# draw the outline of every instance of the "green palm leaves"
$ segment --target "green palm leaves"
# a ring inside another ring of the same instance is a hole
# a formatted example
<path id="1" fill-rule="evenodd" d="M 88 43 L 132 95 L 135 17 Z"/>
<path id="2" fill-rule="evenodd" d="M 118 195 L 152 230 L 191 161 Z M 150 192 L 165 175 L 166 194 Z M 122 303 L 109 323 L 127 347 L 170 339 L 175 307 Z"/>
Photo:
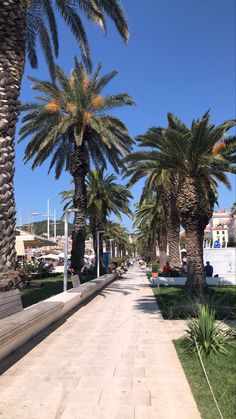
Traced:
<path id="1" fill-rule="evenodd" d="M 128 163 L 128 174 L 134 176 L 131 178 L 134 182 L 154 169 L 156 176 L 159 170 L 169 171 L 178 169 L 178 173 L 182 175 L 196 176 L 200 177 L 209 174 L 217 179 L 221 172 L 234 170 L 232 166 L 230 167 L 229 163 L 235 163 L 235 139 L 228 140 L 226 149 L 222 149 L 218 152 L 214 152 L 214 148 L 223 137 L 227 131 L 235 125 L 235 120 L 230 120 L 216 127 L 210 123 L 210 116 L 208 112 L 200 119 L 193 121 L 190 129 L 176 117 L 169 113 L 168 116 L 168 126 L 166 129 L 160 128 L 152 128 L 148 130 L 146 134 L 137 137 L 137 139 L 141 147 L 147 147 L 152 149 L 135 153 L 127 159 Z M 231 159 L 228 154 L 231 146 Z M 234 153 L 234 157 L 232 161 L 232 153 Z"/>
<path id="2" fill-rule="evenodd" d="M 23 125 L 20 131 L 20 142 L 26 137 L 31 135 L 31 139 L 26 148 L 24 161 L 27 162 L 33 158 L 32 168 L 39 166 L 50 156 L 51 160 L 49 171 L 54 168 L 57 179 L 60 175 L 63 169 L 71 170 L 71 155 L 76 147 L 84 146 L 95 165 L 106 167 L 106 159 L 110 162 L 114 169 L 118 170 L 121 158 L 129 152 L 132 142 L 124 123 L 114 116 L 110 116 L 107 112 L 121 106 L 134 104 L 133 99 L 126 93 L 102 96 L 102 90 L 117 73 L 112 72 L 100 77 L 101 65 L 90 78 L 82 63 L 75 60 L 75 67 L 68 78 L 60 67 L 56 67 L 56 84 L 31 78 L 33 82 L 33 89 L 40 91 L 40 96 L 37 96 L 38 102 L 22 106 L 22 111 L 27 112 L 23 119 Z"/>
<path id="3" fill-rule="evenodd" d="M 104 222 L 106 224 L 108 216 L 113 213 L 117 218 L 121 220 L 121 213 L 131 216 L 131 212 L 129 206 L 130 199 L 132 198 L 132 194 L 126 186 L 120 185 L 116 182 L 117 179 L 115 175 L 111 174 L 104 175 L 104 169 L 98 169 L 98 168 L 89 172 L 86 179 L 87 191 L 87 204 L 88 216 L 100 221 L 100 224 Z M 74 189 L 61 192 L 62 200 L 65 204 L 64 209 L 71 205 L 72 205 L 73 199 Z"/>
<path id="4" fill-rule="evenodd" d="M 130 150 L 133 142 L 124 123 L 113 115 L 109 115 L 108 111 L 124 105 L 133 105 L 134 101 L 128 94 L 124 93 L 112 95 L 102 95 L 103 89 L 116 74 L 116 71 L 100 76 L 101 66 L 91 75 L 88 74 L 83 64 L 75 60 L 75 67 L 68 78 L 61 68 L 57 67 L 55 83 L 46 82 L 32 79 L 34 89 L 40 91 L 37 103 L 23 105 L 22 110 L 26 112 L 20 132 L 20 142 L 30 135 L 31 139 L 26 147 L 24 161 L 33 160 L 32 168 L 39 166 L 50 157 L 49 171 L 54 167 L 56 178 L 59 178 L 63 170 L 69 171 L 74 181 L 73 205 L 77 210 L 74 219 L 72 238 L 72 249 L 71 260 L 72 266 L 78 274 L 83 265 L 85 245 L 87 205 L 86 183 L 85 179 L 91 163 L 98 167 L 106 168 L 108 161 L 117 173 L 122 165 L 122 159 Z M 113 178 L 106 180 L 112 182 Z"/>
<path id="5" fill-rule="evenodd" d="M 49 67 L 51 74 L 55 76 L 54 56 L 58 57 L 59 47 L 59 41 L 57 17 L 55 12 L 57 9 L 65 23 L 69 26 L 79 45 L 83 59 L 90 71 L 92 66 L 90 55 L 89 45 L 83 21 L 82 16 L 94 24 L 101 26 L 106 33 L 106 15 L 114 22 L 117 29 L 122 38 L 127 42 L 129 36 L 129 32 L 125 14 L 120 4 L 117 0 L 76 0 L 72 2 L 71 0 L 31 0 L 26 3 L 26 47 L 29 60 L 32 67 L 35 68 L 38 66 L 37 45 L 38 40 L 41 45 L 44 55 Z"/>
<path id="6" fill-rule="evenodd" d="M 185 229 L 189 266 L 187 283 L 191 289 L 191 284 L 196 287 L 204 285 L 203 258 L 203 239 L 204 229 L 210 219 L 214 204 L 217 199 L 216 189 L 219 181 L 229 188 L 230 184 L 226 173 L 236 173 L 236 137 L 225 138 L 226 132 L 236 125 L 236 120 L 229 120 L 218 126 L 214 126 L 210 121 L 210 115 L 207 111 L 202 118 L 193 121 L 190 128 L 171 113 L 167 114 L 168 122 L 167 128 L 155 127 L 151 128 L 143 135 L 138 136 L 139 145 L 146 149 L 134 153 L 126 158 L 127 170 L 126 174 L 130 176 L 129 184 L 133 184 L 142 178 L 146 178 L 143 196 L 147 191 L 156 192 L 166 209 L 168 236 L 170 246 L 175 241 L 178 245 L 178 225 L 175 229 L 175 224 L 180 222 Z M 176 266 L 178 269 L 178 253 L 172 248 Z M 169 234 L 175 230 L 176 234 Z"/>
<path id="7" fill-rule="evenodd" d="M 108 216 L 112 213 L 115 214 L 121 221 L 121 213 L 131 215 L 131 212 L 129 208 L 129 202 L 132 197 L 132 195 L 127 187 L 120 185 L 116 183 L 116 176 L 112 174 L 104 175 L 104 169 L 95 169 L 88 173 L 87 181 L 88 213 L 95 216 L 95 218 L 106 221 Z"/>

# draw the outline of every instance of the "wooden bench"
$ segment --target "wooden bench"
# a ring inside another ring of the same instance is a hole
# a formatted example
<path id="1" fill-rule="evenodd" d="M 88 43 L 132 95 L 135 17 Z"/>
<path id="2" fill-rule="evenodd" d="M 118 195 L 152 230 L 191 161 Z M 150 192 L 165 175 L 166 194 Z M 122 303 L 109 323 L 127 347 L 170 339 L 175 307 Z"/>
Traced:
<path id="1" fill-rule="evenodd" d="M 0 318 L 0 361 L 22 346 L 40 332 L 56 321 L 62 318 L 77 307 L 78 308 L 82 301 L 91 296 L 115 279 L 115 275 L 108 274 L 71 289 L 69 291 L 53 296 L 46 300 L 33 305 L 24 309 L 22 307 L 19 290 L 15 290 L 2 293 L 1 297 L 2 303 L 2 318 Z M 7 309 L 10 300 L 12 304 Z"/>
<path id="2" fill-rule="evenodd" d="M 13 351 L 20 347 L 38 333 L 59 318 L 64 306 L 63 302 L 58 301 L 46 301 L 35 304 L 23 310 L 19 289 L 9 291 L 0 293 L 0 360 L 11 353 Z"/>
<path id="3" fill-rule="evenodd" d="M 23 307 L 21 299 L 19 289 L 14 289 L 16 290 L 12 290 L 4 292 L 0 292 L 0 319 L 2 319 L 6 317 L 21 311 L 23 310 Z"/>

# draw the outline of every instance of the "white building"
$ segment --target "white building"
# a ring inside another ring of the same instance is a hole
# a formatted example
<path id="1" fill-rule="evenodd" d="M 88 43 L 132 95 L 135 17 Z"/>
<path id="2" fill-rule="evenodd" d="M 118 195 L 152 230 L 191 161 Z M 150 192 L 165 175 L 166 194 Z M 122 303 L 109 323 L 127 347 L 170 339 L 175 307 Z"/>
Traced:
<path id="1" fill-rule="evenodd" d="M 205 230 L 205 239 L 207 243 L 206 247 L 214 247 L 214 242 L 218 242 L 220 243 L 220 247 L 227 247 L 227 244 L 229 240 L 229 228 L 231 225 L 232 221 L 230 216 L 230 212 L 229 212 L 224 209 L 225 210 L 219 210 L 214 212 L 211 219 L 210 220 L 208 225 Z"/>

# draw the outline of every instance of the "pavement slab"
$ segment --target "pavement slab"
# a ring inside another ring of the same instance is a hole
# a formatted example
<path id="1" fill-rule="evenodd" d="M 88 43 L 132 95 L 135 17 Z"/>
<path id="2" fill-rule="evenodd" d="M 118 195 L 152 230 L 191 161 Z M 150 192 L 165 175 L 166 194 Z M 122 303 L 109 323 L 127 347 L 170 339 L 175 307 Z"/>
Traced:
<path id="1" fill-rule="evenodd" d="M 199 419 L 200 415 L 175 350 L 172 340 L 184 335 L 184 321 L 169 321 L 163 319 L 145 275 L 137 268 L 133 268 L 122 278 L 111 284 L 86 305 L 73 314 L 57 327 L 44 332 L 4 361 L 1 367 L 4 372 L 0 377 L 0 419 L 140 419 Z"/>

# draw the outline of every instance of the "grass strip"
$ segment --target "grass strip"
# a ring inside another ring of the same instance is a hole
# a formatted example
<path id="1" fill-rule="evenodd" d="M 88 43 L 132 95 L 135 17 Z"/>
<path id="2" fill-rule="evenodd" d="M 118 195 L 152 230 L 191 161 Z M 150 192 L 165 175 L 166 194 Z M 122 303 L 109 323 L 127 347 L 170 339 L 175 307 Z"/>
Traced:
<path id="1" fill-rule="evenodd" d="M 189 315 L 193 315 L 194 311 L 197 307 L 196 303 L 201 303 L 195 297 L 191 297 L 185 290 L 184 286 L 163 286 L 159 287 L 152 287 L 156 300 L 162 314 L 165 319 L 185 319 Z M 217 319 L 236 319 L 236 286 L 210 286 L 208 289 L 208 293 L 205 298 L 207 303 L 213 308 L 215 309 Z"/>
<path id="2" fill-rule="evenodd" d="M 21 289 L 21 297 L 24 308 L 37 303 L 57 294 L 63 292 L 63 275 L 58 276 L 34 280 L 34 282 L 39 282 L 43 284 L 43 286 L 39 288 L 28 287 Z M 90 273 L 82 278 L 82 283 L 86 282 L 96 277 L 96 273 Z M 68 289 L 72 288 L 72 283 L 70 277 L 68 277 Z"/>
<path id="3" fill-rule="evenodd" d="M 215 395 L 223 415 L 225 419 L 235 419 L 236 415 L 236 343 L 234 340 L 228 349 L 230 353 L 228 356 L 221 354 L 208 356 L 203 358 L 204 365 L 206 370 Z M 185 337 L 174 341 L 174 344 L 183 368 L 189 383 L 200 412 L 203 419 L 219 419 L 219 414 L 215 405 L 203 372 L 196 352 L 192 353 L 184 353 L 185 343 Z"/>

